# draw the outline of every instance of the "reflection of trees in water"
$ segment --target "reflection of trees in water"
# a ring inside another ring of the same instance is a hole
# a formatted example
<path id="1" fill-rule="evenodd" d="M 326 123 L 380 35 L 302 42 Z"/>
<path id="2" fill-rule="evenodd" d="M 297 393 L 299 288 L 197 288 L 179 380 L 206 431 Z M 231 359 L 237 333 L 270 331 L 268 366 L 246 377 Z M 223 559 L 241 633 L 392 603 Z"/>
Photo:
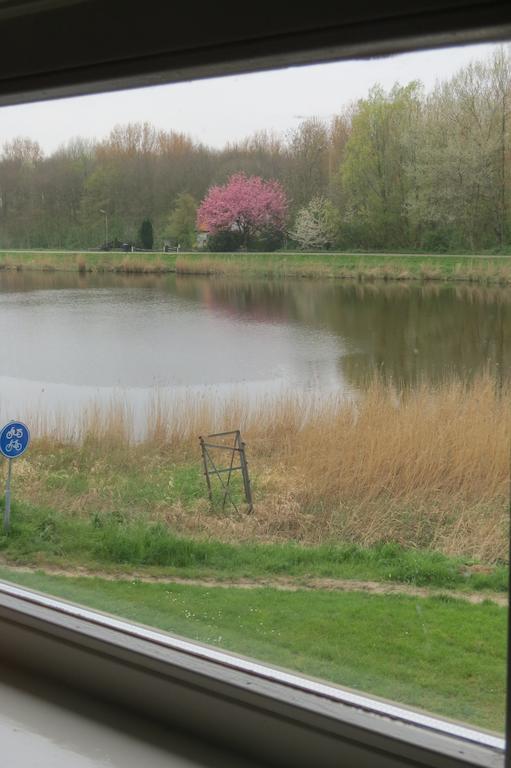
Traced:
<path id="1" fill-rule="evenodd" d="M 419 380 L 440 381 L 452 373 L 469 378 L 487 368 L 501 378 L 510 374 L 511 358 L 504 339 L 509 338 L 511 291 L 504 297 L 501 292 L 465 289 L 454 289 L 450 286 L 429 288 L 417 287 L 397 292 L 386 290 L 373 294 L 370 301 L 357 302 L 361 311 L 357 311 L 355 299 L 345 298 L 346 303 L 354 307 L 353 311 L 341 311 L 344 331 L 357 343 L 357 352 L 339 361 L 344 375 L 352 384 L 360 386 L 377 370 L 384 379 L 396 382 L 414 383 Z"/>
<path id="2" fill-rule="evenodd" d="M 505 288 L 464 285 L 439 284 L 326 282 L 298 280 L 254 280 L 206 278 L 197 280 L 186 277 L 176 280 L 177 290 L 230 315 L 238 315 L 253 321 L 296 323 L 308 328 L 326 331 L 342 339 L 342 348 L 349 351 L 338 359 L 338 365 L 344 376 L 353 386 L 362 387 L 377 371 L 384 379 L 396 382 L 413 383 L 419 380 L 440 381 L 449 373 L 469 377 L 487 368 L 501 377 L 508 377 L 511 371 L 511 354 L 506 341 L 510 337 L 511 311 L 511 290 Z"/>
<path id="3" fill-rule="evenodd" d="M 342 343 L 337 365 L 345 380 L 354 387 L 362 387 L 377 371 L 384 379 L 412 384 L 418 380 L 439 381 L 451 372 L 467 378 L 487 368 L 502 381 L 511 374 L 511 353 L 508 340 L 511 336 L 511 288 L 463 284 L 366 283 L 293 279 L 287 280 L 247 279 L 165 275 L 81 274 L 62 272 L 0 271 L 0 292 L 48 290 L 116 288 L 133 290 L 132 298 L 150 302 L 154 293 L 187 301 L 192 305 L 204 306 L 233 319 L 257 323 L 290 324 L 309 330 L 324 332 L 337 337 Z"/>
<path id="4" fill-rule="evenodd" d="M 87 273 L 81 273 L 73 271 L 40 271 L 23 269 L 19 271 L 15 270 L 0 270 L 0 293 L 7 292 L 27 292 L 39 290 L 67 290 L 107 288 L 152 288 L 159 291 L 173 292 L 173 277 L 168 275 L 148 274 L 99 273 L 95 272 Z"/>
<path id="5" fill-rule="evenodd" d="M 176 291 L 180 297 L 197 301 L 228 316 L 239 316 L 251 321 L 288 323 L 294 321 L 303 322 L 301 309 L 296 306 L 296 295 L 291 286 L 285 281 L 264 280 L 256 279 L 251 282 L 231 278 L 176 276 Z"/>

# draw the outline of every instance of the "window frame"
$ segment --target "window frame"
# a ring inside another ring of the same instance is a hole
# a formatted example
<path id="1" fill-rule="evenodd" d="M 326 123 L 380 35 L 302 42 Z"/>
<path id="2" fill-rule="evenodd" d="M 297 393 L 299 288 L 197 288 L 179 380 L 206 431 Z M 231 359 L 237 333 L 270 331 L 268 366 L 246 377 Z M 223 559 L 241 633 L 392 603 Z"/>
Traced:
<path id="1" fill-rule="evenodd" d="M 32 671 L 167 724 L 193 732 L 202 739 L 234 749 L 266 762 L 299 767 L 313 764 L 315 755 L 321 754 L 321 768 L 338 765 L 340 757 L 349 758 L 349 766 L 367 765 L 377 758 L 379 767 L 398 764 L 453 768 L 504 766 L 504 739 L 332 685 L 313 680 L 221 650 L 180 638 L 5 582 L 0 582 L 0 653 L 3 658 Z M 261 732 L 272 737 L 261 741 Z"/>
<path id="2" fill-rule="evenodd" d="M 450 766 L 511 766 L 510 724 L 511 710 L 511 624 L 508 619 L 507 713 L 506 722 L 507 741 L 367 696 L 319 682 L 56 599 L 0 581 L 0 650 L 5 658 L 37 672 L 155 718 L 280 765 L 310 765 L 320 753 L 322 768 L 345 760 L 348 765 L 383 765 Z M 145 0 L 144 9 L 156 22 L 142 29 L 135 14 L 128 13 L 125 0 L 42 0 L 30 3 L 11 4 L 8 12 L 0 7 L 0 30 L 3 34 L 0 105 L 55 98 L 340 59 L 363 57 L 451 45 L 511 39 L 511 4 L 492 0 L 475 2 L 457 0 L 406 2 L 389 3 L 393 10 L 387 15 L 376 0 L 357 4 L 366 8 L 360 18 L 347 21 L 348 11 L 340 6 L 326 23 L 326 6 L 314 3 L 294 28 L 274 6 L 275 24 L 265 18 L 256 37 L 248 41 L 242 20 L 230 23 L 230 35 L 221 34 L 222 13 L 201 43 L 191 35 L 179 48 L 169 49 L 159 15 L 166 4 Z M 54 60 L 51 42 L 59 46 L 58 28 L 81 30 L 79 35 L 65 42 L 60 60 Z M 19 63 L 14 52 L 21 33 L 29 34 L 31 56 Z M 196 23 L 197 8 L 172 9 L 192 30 Z M 127 50 L 124 40 L 136 40 L 136 51 Z M 261 724 L 268 738 L 261 739 Z M 102 34 L 96 34 L 100 17 Z M 267 10 L 259 10 L 260 22 Z"/>

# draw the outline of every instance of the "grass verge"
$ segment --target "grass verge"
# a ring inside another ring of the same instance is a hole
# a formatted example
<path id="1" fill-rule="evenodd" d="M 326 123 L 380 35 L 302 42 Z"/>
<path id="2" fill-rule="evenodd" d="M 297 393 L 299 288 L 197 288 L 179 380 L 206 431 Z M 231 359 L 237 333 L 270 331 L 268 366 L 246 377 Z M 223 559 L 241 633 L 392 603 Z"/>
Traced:
<path id="1" fill-rule="evenodd" d="M 101 568 L 113 573 L 145 568 L 150 574 L 194 578 L 214 578 L 222 580 L 249 579 L 259 580 L 283 577 L 299 583 L 312 578 L 350 579 L 408 584 L 453 590 L 505 592 L 507 588 L 507 567 L 497 566 L 480 568 L 470 560 L 445 556 L 441 553 L 406 549 L 396 543 L 385 543 L 368 549 L 353 544 L 331 543 L 313 547 L 287 542 L 269 544 L 241 543 L 236 544 L 208 539 L 196 539 L 177 536 L 161 523 L 149 523 L 143 519 L 128 522 L 111 515 L 78 517 L 30 505 L 16 504 L 13 509 L 11 533 L 0 537 L 0 551 L 11 563 L 43 565 L 51 564 L 69 568 L 78 567 Z"/>
<path id="2" fill-rule="evenodd" d="M 511 257 L 503 255 L 451 255 L 376 253 L 310 253 L 288 252 L 260 253 L 157 253 L 83 252 L 18 251 L 0 253 L 0 269 L 62 270 L 89 272 L 114 272 L 130 274 L 177 272 L 181 274 L 230 275 L 256 275 L 268 277 L 347 278 L 365 281 L 377 280 L 466 281 L 477 283 L 511 284 Z"/>
<path id="3" fill-rule="evenodd" d="M 147 418 L 147 434 L 135 443 L 131 411 L 109 405 L 85 410 L 78 418 L 81 432 L 66 434 L 74 425 L 63 419 L 48 424 L 41 412 L 26 417 L 35 438 L 27 455 L 15 463 L 14 498 L 32 506 L 38 518 L 40 510 L 51 510 L 48 532 L 66 516 L 78 525 L 95 519 L 98 529 L 112 519 L 131 529 L 137 524 L 156 525 L 185 539 L 220 540 L 231 544 L 299 542 L 307 546 L 347 541 L 367 548 L 383 542 L 397 542 L 406 549 L 431 550 L 492 564 L 508 559 L 509 436 L 511 429 L 511 387 L 505 382 L 501 387 L 488 375 L 466 383 L 455 380 L 401 391 L 382 381 L 373 382 L 356 401 L 331 396 L 283 395 L 253 403 L 241 399 L 219 404 L 212 399 L 157 400 Z M 255 502 L 253 515 L 219 504 L 209 505 L 197 435 L 240 426 L 247 448 Z"/>
<path id="4" fill-rule="evenodd" d="M 286 593 L 267 588 L 248 591 L 240 589 L 122 582 L 18 573 L 2 568 L 0 577 L 94 608 L 306 674 L 496 731 L 503 731 L 504 717 L 506 610 L 493 604 L 470 605 L 450 597 L 416 599 L 400 596 L 373 596 L 357 593 L 298 592 Z"/>
<path id="5" fill-rule="evenodd" d="M 311 254 L 295 252 L 249 254 L 184 254 L 177 257 L 175 267 L 178 274 L 233 275 L 258 275 L 265 277 L 340 278 L 363 281 L 380 280 L 461 281 L 509 284 L 511 280 L 511 258 L 506 256 L 449 255 L 360 253 L 327 253 Z"/>

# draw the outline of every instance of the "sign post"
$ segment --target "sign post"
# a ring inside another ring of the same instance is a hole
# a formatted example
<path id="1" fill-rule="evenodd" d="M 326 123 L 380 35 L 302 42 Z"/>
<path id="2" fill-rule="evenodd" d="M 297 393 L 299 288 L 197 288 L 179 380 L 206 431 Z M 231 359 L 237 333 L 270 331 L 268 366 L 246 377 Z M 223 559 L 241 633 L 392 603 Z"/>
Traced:
<path id="1" fill-rule="evenodd" d="M 30 441 L 30 432 L 28 428 L 23 422 L 11 421 L 2 428 L 0 432 L 0 452 L 8 459 L 8 469 L 5 496 L 5 504 L 3 520 L 3 525 L 4 533 L 8 533 L 10 526 L 11 496 L 11 487 L 12 465 L 13 459 L 19 458 L 27 449 Z"/>

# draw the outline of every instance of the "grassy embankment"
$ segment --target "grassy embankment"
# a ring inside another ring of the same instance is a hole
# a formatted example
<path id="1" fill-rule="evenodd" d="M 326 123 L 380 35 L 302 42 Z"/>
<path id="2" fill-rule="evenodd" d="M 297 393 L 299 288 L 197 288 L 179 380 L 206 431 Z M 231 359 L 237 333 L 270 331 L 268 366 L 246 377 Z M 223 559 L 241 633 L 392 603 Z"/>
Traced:
<path id="1" fill-rule="evenodd" d="M 411 280 L 434 281 L 440 280 L 511 284 L 511 256 L 403 254 L 304 253 L 294 252 L 213 254 L 207 253 L 169 253 L 69 252 L 35 251 L 0 252 L 0 269 L 15 270 L 61 270 L 86 272 L 114 272 L 132 274 L 176 272 L 180 274 L 223 275 L 239 275 L 271 277 L 347 278 L 361 280 Z"/>
<path id="2" fill-rule="evenodd" d="M 37 573 L 27 574 L 0 568 L 0 577 L 139 622 L 346 686 L 496 731 L 503 731 L 504 720 L 506 609 L 490 603 L 472 605 L 450 597 L 418 599 L 396 595 L 368 595 L 357 593 L 313 592 L 282 592 L 266 588 L 247 590 L 165 584 L 149 584 L 138 581 L 120 582 L 81 578 L 64 578 Z"/>
<path id="3" fill-rule="evenodd" d="M 400 393 L 376 381 L 358 402 L 300 400 L 290 397 L 231 412 L 232 426 L 241 425 L 248 447 L 256 507 L 252 515 L 207 503 L 196 436 L 226 425 L 224 414 L 204 401 L 166 404 L 156 399 L 145 442 L 130 444 L 130 417 L 125 408 L 93 409 L 82 418 L 79 434 L 67 434 L 59 420 L 34 422 L 36 438 L 27 455 L 15 464 L 12 531 L 0 539 L 4 563 L 66 568 L 67 577 L 3 567 L 0 576 L 62 597 L 286 667 L 495 730 L 503 728 L 506 608 L 489 601 L 475 604 L 460 599 L 467 591 L 484 593 L 506 590 L 511 389 L 497 390 L 492 379 L 485 376 L 466 386 L 456 381 Z M 380 582 L 425 586 L 446 593 L 435 598 L 322 590 L 321 578 L 374 580 Z M 152 576 L 212 579 L 227 586 L 144 582 Z M 101 571 L 103 578 L 76 578 L 80 568 Z M 280 581 L 296 592 L 257 586 Z M 243 578 L 254 581 L 250 590 L 232 586 Z"/>
<path id="4" fill-rule="evenodd" d="M 92 408 L 79 425 L 81 437 L 67 435 L 60 422 L 32 421 L 37 437 L 26 458 L 16 463 L 14 521 L 10 538 L 0 537 L 0 547 L 8 557 L 40 563 L 44 560 L 167 567 L 233 576 L 304 575 L 392 579 L 443 586 L 489 581 L 502 587 L 504 576 L 498 565 L 507 559 L 509 448 L 511 390 L 497 391 L 491 377 L 481 377 L 468 386 L 457 382 L 400 392 L 376 381 L 359 401 L 352 403 L 335 398 L 317 400 L 290 396 L 262 401 L 257 405 L 229 404 L 229 416 L 205 401 L 184 400 L 170 404 L 155 400 L 146 439 L 137 444 L 130 442 L 131 424 L 128 410 Z M 241 426 L 246 441 L 255 497 L 253 515 L 214 503 L 212 509 L 206 497 L 197 436 L 227 426 Z M 473 561 L 488 564 L 488 573 L 473 565 Z"/>

